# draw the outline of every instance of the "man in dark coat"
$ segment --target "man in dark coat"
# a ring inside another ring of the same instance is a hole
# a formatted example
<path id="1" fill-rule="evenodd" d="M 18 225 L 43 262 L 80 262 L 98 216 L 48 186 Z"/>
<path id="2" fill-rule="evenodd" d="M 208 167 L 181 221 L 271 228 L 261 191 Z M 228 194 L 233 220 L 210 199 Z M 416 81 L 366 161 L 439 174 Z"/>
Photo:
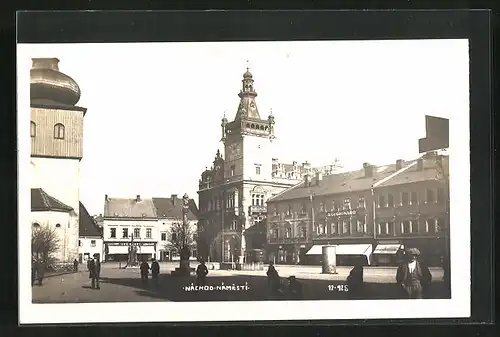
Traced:
<path id="1" fill-rule="evenodd" d="M 41 286 L 43 281 L 45 270 L 45 264 L 44 260 L 40 259 L 36 261 L 36 272 L 38 280 L 38 285 Z"/>
<path id="2" fill-rule="evenodd" d="M 99 260 L 98 259 L 94 257 L 94 258 L 88 260 L 89 276 L 90 280 L 91 278 L 91 288 L 94 289 L 100 289 L 99 281 L 101 265 Z"/>
<path id="3" fill-rule="evenodd" d="M 155 284 L 158 285 L 158 276 L 160 272 L 160 268 L 159 264 L 156 260 L 155 258 L 152 259 L 151 270 L 152 274 L 152 278 Z"/>
<path id="4" fill-rule="evenodd" d="M 354 268 L 350 272 L 347 278 L 348 292 L 348 297 L 351 299 L 355 299 L 362 298 L 364 281 L 363 280 L 364 269 L 360 260 L 356 260 Z"/>
<path id="5" fill-rule="evenodd" d="M 78 272 L 78 269 L 79 263 L 77 259 L 75 259 L 73 263 L 75 273 L 76 272 Z"/>
<path id="6" fill-rule="evenodd" d="M 37 278 L 37 272 L 36 259 L 33 258 L 32 260 L 31 271 L 31 277 L 32 275 L 31 281 L 31 285 L 33 286 Z"/>
<path id="7" fill-rule="evenodd" d="M 266 272 L 268 280 L 268 284 L 271 288 L 271 290 L 275 293 L 282 293 L 283 291 L 283 285 L 282 285 L 280 277 L 277 271 L 274 266 L 274 262 L 270 262 L 269 265 L 267 272 Z"/>
<path id="8" fill-rule="evenodd" d="M 208 270 L 203 260 L 204 259 L 200 259 L 200 263 L 197 268 L 196 271 L 196 281 L 197 285 L 206 285 L 206 275 L 208 274 Z"/>
<path id="9" fill-rule="evenodd" d="M 396 281 L 401 288 L 408 299 L 422 299 L 425 291 L 429 284 L 431 283 L 432 277 L 428 268 L 418 261 L 417 257 L 420 252 L 416 248 L 412 248 L 405 251 L 405 260 L 398 268 L 396 276 Z"/>
<path id="10" fill-rule="evenodd" d="M 148 282 L 148 275 L 150 268 L 148 263 L 144 260 L 143 260 L 140 266 L 141 278 L 143 284 L 146 285 Z"/>

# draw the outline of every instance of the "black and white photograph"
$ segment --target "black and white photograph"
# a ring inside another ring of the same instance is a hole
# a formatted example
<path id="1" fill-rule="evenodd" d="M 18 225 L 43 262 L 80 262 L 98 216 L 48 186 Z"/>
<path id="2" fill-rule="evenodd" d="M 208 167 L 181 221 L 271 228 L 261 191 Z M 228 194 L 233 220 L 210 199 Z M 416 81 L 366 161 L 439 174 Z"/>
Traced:
<path id="1" fill-rule="evenodd" d="M 102 43 L 18 44 L 19 242 L 20 316 L 27 323 L 48 323 L 152 321 L 210 321 L 464 317 L 470 314 L 469 78 L 469 45 L 467 39 L 411 40 Z"/>

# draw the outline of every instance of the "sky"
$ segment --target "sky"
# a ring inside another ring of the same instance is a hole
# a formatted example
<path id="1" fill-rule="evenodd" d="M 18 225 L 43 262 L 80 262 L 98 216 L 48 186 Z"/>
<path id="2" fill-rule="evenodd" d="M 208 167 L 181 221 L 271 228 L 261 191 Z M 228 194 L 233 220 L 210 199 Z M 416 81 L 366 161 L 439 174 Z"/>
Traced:
<path id="1" fill-rule="evenodd" d="M 277 139 L 273 144 L 273 156 L 281 162 L 308 161 L 314 166 L 331 164 L 337 158 L 346 170 L 361 168 L 364 161 L 380 166 L 401 159 L 412 159 L 418 156 L 418 139 L 425 136 L 425 114 L 453 119 L 469 113 L 469 61 L 467 40 L 396 40 L 388 41 L 231 42 L 209 43 L 52 44 L 20 45 L 18 52 L 18 68 L 30 69 L 32 57 L 58 57 L 60 71 L 70 76 L 79 84 L 82 94 L 78 105 L 88 109 L 84 121 L 84 154 L 81 163 L 81 183 L 80 198 L 91 214 L 103 213 L 105 193 L 112 197 L 168 197 L 172 194 L 187 194 L 198 202 L 197 189 L 201 172 L 211 165 L 217 149 L 222 149 L 220 124 L 224 113 L 232 121 L 238 107 L 242 76 L 248 66 L 254 75 L 257 105 L 262 119 L 267 117 L 271 109 L 275 118 L 275 132 Z"/>

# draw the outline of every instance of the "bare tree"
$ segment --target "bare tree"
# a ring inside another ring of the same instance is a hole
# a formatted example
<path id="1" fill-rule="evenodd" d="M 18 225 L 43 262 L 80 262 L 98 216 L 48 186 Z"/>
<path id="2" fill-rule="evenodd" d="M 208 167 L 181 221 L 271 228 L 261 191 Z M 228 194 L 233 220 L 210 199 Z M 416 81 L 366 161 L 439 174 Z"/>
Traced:
<path id="1" fill-rule="evenodd" d="M 54 228 L 50 228 L 50 227 L 46 225 L 41 227 L 37 226 L 32 228 L 32 236 L 31 240 L 32 256 L 37 260 L 42 260 L 46 263 L 53 259 L 53 255 L 59 250 L 60 240 Z"/>
<path id="2" fill-rule="evenodd" d="M 196 245 L 195 238 L 194 240 L 195 231 L 192 226 L 188 223 L 184 224 L 184 223 L 180 221 L 178 222 L 174 222 L 170 227 L 167 232 L 167 243 L 164 245 L 167 250 L 171 250 L 180 253 L 183 249 L 187 248 L 191 251 Z"/>

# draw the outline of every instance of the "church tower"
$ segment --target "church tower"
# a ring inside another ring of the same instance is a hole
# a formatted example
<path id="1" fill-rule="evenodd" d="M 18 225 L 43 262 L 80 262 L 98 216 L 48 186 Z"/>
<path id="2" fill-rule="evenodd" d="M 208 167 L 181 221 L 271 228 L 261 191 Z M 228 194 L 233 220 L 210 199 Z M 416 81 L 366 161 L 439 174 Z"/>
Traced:
<path id="1" fill-rule="evenodd" d="M 32 226 L 48 225 L 55 227 L 60 237 L 58 260 L 71 261 L 78 256 L 79 209 L 80 163 L 83 156 L 83 123 L 86 109 L 76 106 L 81 94 L 78 84 L 70 77 L 59 71 L 59 60 L 55 58 L 34 58 L 30 75 L 31 120 L 30 125 L 31 149 Z"/>
<path id="2" fill-rule="evenodd" d="M 261 181 L 266 182 L 272 180 L 272 155 L 270 149 L 271 142 L 275 138 L 274 131 L 274 118 L 272 112 L 267 119 L 262 119 L 259 113 L 255 99 L 257 94 L 254 88 L 254 81 L 252 73 L 247 69 L 243 76 L 242 87 L 239 93 L 240 101 L 234 120 L 228 123 L 225 115 L 222 121 L 222 140 L 225 150 L 225 177 L 227 182 L 242 180 Z"/>

